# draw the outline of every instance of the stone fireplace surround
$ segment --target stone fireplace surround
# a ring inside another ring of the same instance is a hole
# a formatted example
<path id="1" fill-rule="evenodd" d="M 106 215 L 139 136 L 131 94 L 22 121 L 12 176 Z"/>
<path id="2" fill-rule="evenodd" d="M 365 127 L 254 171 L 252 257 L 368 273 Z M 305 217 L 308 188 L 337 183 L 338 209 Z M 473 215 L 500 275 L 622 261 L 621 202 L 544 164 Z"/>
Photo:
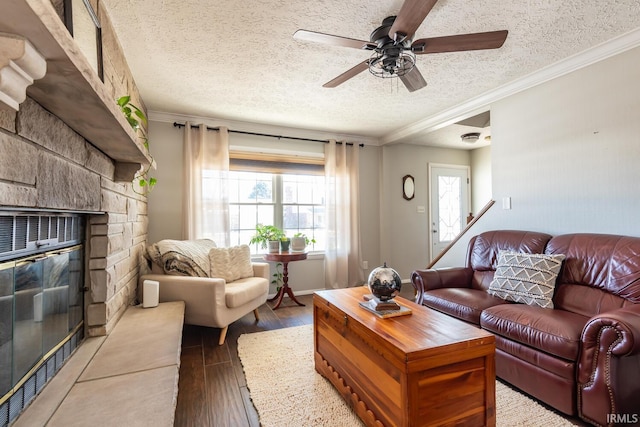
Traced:
<path id="1" fill-rule="evenodd" d="M 85 336 L 91 337 L 108 335 L 136 296 L 139 256 L 147 243 L 147 199 L 132 190 L 131 175 L 121 174 L 122 159 L 113 159 L 98 148 L 105 141 L 89 141 L 75 131 L 61 119 L 50 112 L 31 96 L 19 105 L 19 111 L 0 109 L 0 209 L 17 211 L 78 212 L 86 214 L 85 275 Z M 104 80 L 96 90 L 100 95 L 95 98 L 105 100 L 105 92 L 112 101 L 128 93 L 137 106 L 144 107 L 105 10 L 99 5 L 99 16 L 103 30 L 103 52 Z M 80 119 L 98 128 L 112 126 L 113 118 L 86 115 Z M 71 80 L 66 89 L 72 88 L 74 84 Z M 70 105 L 76 101 L 65 99 Z M 51 92 L 46 96 L 55 97 Z"/>
<path id="2" fill-rule="evenodd" d="M 18 210 L 23 209 L 86 212 L 85 283 L 85 336 L 108 335 L 126 309 L 135 300 L 138 274 L 138 258 L 146 243 L 147 223 L 147 199 L 133 192 L 131 184 L 114 182 L 114 162 L 30 98 L 21 104 L 19 113 L 0 111 L 0 209 Z"/>
<path id="3" fill-rule="evenodd" d="M 17 113 L 0 112 L 0 207 L 66 211 L 89 212 L 87 224 L 87 250 L 85 271 L 89 272 L 85 284 L 89 289 L 86 296 L 87 303 L 85 319 L 89 336 L 107 335 L 122 313 L 135 297 L 137 284 L 138 258 L 146 243 L 147 215 L 147 199 L 133 192 L 130 183 L 113 182 L 114 164 L 110 159 L 31 99 L 26 99 Z"/>

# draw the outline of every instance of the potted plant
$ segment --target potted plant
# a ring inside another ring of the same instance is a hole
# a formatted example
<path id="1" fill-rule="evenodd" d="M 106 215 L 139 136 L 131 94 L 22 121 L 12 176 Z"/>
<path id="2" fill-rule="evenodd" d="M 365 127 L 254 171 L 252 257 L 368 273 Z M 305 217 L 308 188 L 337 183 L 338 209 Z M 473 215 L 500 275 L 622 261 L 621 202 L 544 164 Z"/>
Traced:
<path id="1" fill-rule="evenodd" d="M 291 249 L 294 251 L 303 251 L 309 243 L 316 243 L 315 239 L 309 239 L 303 232 L 298 232 L 292 237 L 291 242 Z"/>
<path id="2" fill-rule="evenodd" d="M 282 252 L 288 252 L 289 250 L 291 240 L 286 236 L 280 238 L 280 248 Z"/>
<path id="3" fill-rule="evenodd" d="M 249 242 L 253 244 L 259 243 L 261 248 L 264 249 L 269 248 L 269 252 L 278 252 L 281 238 L 285 237 L 284 232 L 276 226 L 270 225 L 256 224 L 256 232 Z"/>

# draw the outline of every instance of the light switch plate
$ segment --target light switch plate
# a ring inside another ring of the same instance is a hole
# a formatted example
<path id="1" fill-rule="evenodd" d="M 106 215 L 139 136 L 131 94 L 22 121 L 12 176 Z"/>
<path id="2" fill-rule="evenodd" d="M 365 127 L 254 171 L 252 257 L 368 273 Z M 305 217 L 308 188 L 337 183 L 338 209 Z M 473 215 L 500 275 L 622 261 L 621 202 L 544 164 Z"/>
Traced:
<path id="1" fill-rule="evenodd" d="M 510 210 L 511 208 L 511 197 L 505 196 L 507 197 L 503 197 L 502 202 L 502 208 L 505 210 Z"/>

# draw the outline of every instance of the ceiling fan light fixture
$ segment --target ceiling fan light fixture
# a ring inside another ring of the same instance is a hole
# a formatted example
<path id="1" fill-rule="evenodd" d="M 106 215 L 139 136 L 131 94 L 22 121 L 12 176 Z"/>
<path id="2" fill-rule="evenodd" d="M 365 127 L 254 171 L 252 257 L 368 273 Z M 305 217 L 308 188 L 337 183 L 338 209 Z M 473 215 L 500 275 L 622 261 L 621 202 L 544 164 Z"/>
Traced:
<path id="1" fill-rule="evenodd" d="M 478 132 L 473 132 L 469 133 L 466 133 L 461 135 L 461 141 L 463 142 L 472 144 L 477 142 L 478 141 L 481 134 Z"/>
<path id="2" fill-rule="evenodd" d="M 379 78 L 391 78 L 403 76 L 411 71 L 415 67 L 416 57 L 413 52 L 407 50 L 403 50 L 397 53 L 397 56 L 391 56 L 382 52 L 374 51 L 371 56 L 369 62 L 369 69 L 370 73 Z"/>

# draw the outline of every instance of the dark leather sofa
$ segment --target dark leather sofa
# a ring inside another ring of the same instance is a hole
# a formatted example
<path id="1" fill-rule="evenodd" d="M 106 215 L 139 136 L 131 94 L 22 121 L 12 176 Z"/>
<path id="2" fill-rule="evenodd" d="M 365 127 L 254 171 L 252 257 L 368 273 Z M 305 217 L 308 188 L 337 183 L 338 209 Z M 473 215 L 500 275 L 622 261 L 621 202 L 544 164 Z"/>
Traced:
<path id="1" fill-rule="evenodd" d="M 572 234 L 553 236 L 537 232 L 503 230 L 486 232 L 472 238 L 469 243 L 465 267 L 417 270 L 412 275 L 412 283 L 416 290 L 416 302 L 484 328 L 496 335 L 496 374 L 500 378 L 562 412 L 580 418 L 594 425 L 612 425 L 620 421 L 640 423 L 640 238 L 598 234 Z M 553 297 L 554 309 L 506 301 L 487 292 L 494 275 L 499 250 L 527 253 L 562 254 L 566 256 L 558 276 Z"/>

